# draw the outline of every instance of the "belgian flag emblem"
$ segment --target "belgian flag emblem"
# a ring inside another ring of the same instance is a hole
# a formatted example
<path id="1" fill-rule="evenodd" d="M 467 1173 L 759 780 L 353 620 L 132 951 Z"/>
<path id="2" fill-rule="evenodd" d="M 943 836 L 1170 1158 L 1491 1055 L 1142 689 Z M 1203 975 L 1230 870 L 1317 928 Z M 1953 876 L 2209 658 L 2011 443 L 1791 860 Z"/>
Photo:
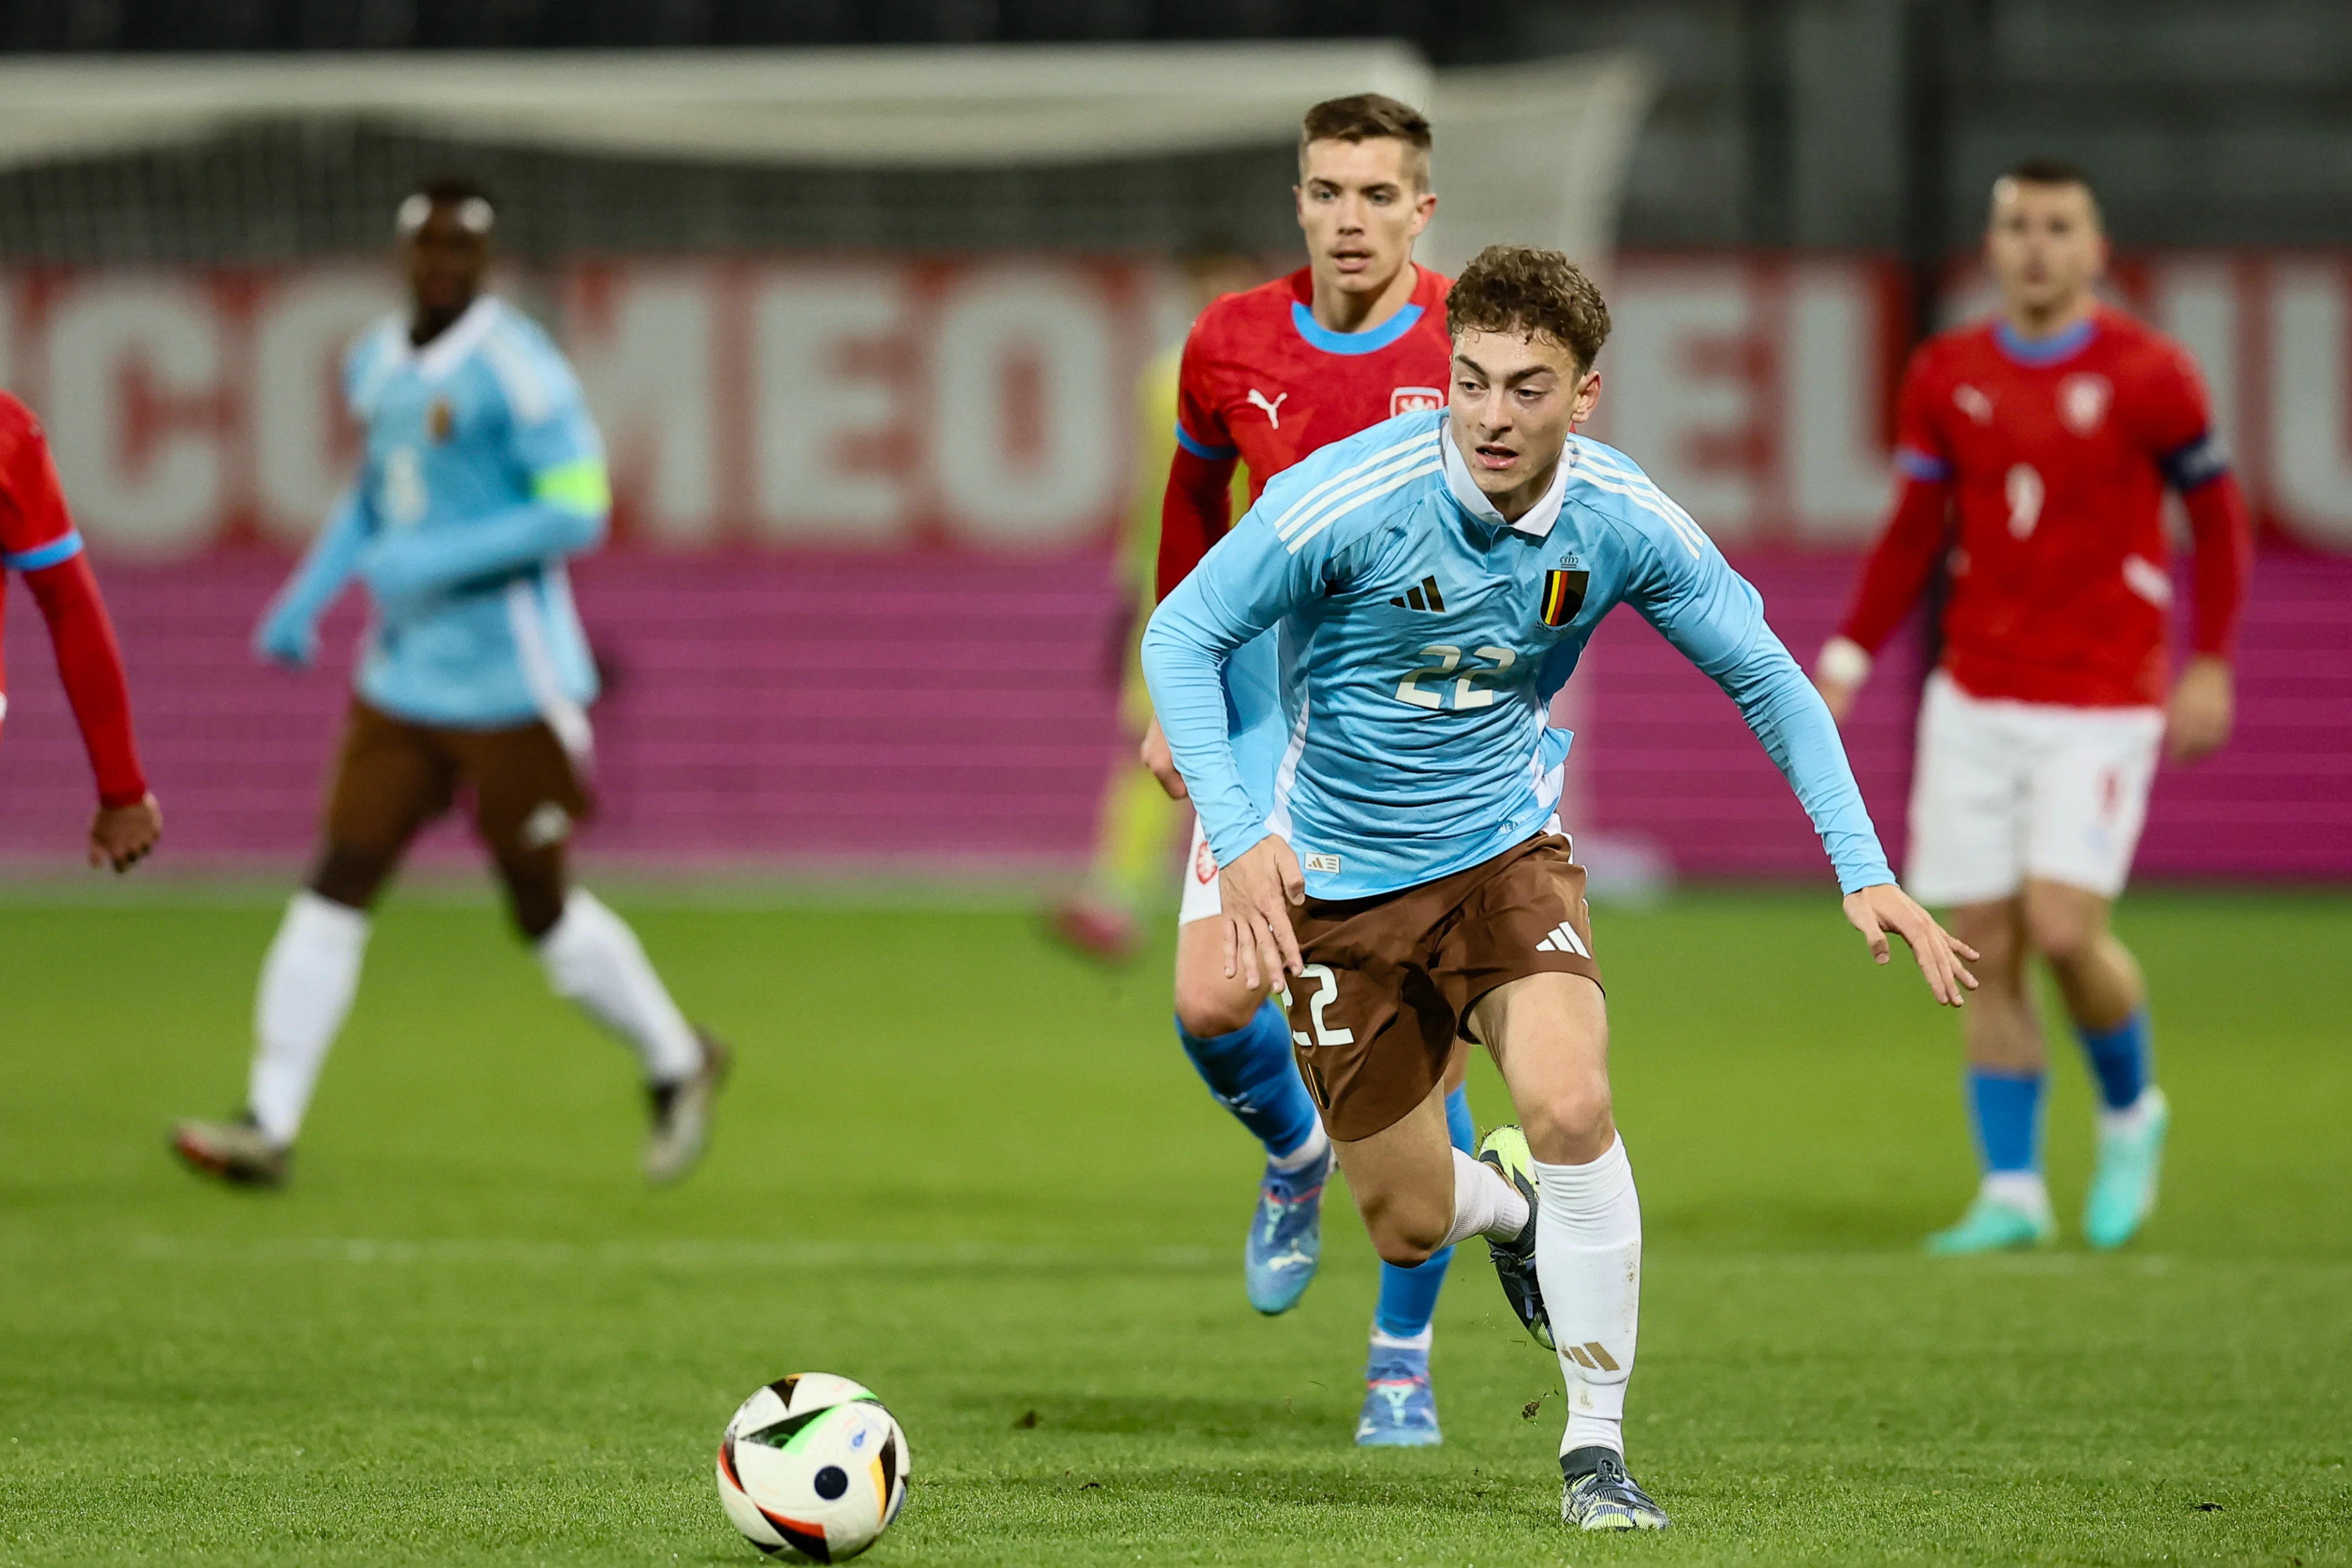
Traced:
<path id="1" fill-rule="evenodd" d="M 1552 627 L 1563 626 L 1574 619 L 1583 605 L 1589 584 L 1589 572 L 1585 570 L 1550 569 L 1546 574 L 1539 615 L 1544 625 Z"/>

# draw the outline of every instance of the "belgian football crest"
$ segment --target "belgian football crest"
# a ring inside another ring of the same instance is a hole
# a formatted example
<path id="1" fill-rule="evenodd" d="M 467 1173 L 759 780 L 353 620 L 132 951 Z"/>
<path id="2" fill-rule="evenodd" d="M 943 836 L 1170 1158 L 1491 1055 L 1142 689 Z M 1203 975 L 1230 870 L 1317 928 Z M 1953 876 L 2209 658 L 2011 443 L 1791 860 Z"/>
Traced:
<path id="1" fill-rule="evenodd" d="M 1564 626 L 1573 620 L 1582 607 L 1588 589 L 1590 574 L 1587 570 L 1555 568 L 1546 572 L 1539 614 L 1543 624 L 1550 627 Z"/>

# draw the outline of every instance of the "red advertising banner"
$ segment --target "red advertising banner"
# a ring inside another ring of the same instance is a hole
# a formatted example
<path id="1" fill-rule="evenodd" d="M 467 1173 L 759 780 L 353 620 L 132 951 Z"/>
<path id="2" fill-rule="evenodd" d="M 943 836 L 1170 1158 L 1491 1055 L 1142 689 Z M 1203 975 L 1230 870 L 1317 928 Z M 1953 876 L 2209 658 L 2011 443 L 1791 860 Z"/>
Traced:
<path id="1" fill-rule="evenodd" d="M 574 360 L 614 453 L 622 538 L 656 546 L 896 550 L 919 543 L 1050 552 L 1103 537 L 1129 496 L 1135 374 L 1183 324 L 1175 292 L 1155 269 L 1132 262 L 876 258 L 591 262 L 509 281 L 517 300 L 550 324 Z M 348 265 L 231 273 L 27 273 L 0 277 L 0 377 L 47 419 L 68 491 L 89 535 L 107 553 L 169 560 L 242 540 L 300 541 L 318 523 L 351 462 L 333 367 L 352 335 L 395 304 L 395 282 L 380 266 Z M 1595 432 L 1622 445 L 1721 542 L 1853 545 L 1870 536 L 1888 491 L 1886 405 L 1908 330 L 1900 271 L 1872 258 L 1726 256 L 1623 258 L 1609 281 L 1616 331 L 1601 361 L 1606 392 Z M 2352 257 L 2284 254 L 2147 256 L 2117 268 L 2116 297 L 2186 342 L 2206 368 L 2219 422 L 2255 503 L 2273 530 L 2313 548 L 2352 551 Z M 1957 314 L 1988 306 L 1980 283 L 1961 278 Z"/>

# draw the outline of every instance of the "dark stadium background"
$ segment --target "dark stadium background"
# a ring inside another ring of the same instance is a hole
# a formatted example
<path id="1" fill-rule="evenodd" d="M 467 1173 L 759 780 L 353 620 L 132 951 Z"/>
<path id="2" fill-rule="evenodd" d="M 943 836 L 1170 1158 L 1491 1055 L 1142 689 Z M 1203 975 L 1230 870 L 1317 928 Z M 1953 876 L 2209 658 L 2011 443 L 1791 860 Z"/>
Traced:
<path id="1" fill-rule="evenodd" d="M 423 61 L 473 49 L 722 50 L 733 47 L 1402 37 L 1440 66 L 1630 49 L 1656 83 L 1625 174 L 1611 436 L 1652 467 L 1763 584 L 1783 634 L 1805 658 L 1834 616 L 1875 507 L 1886 382 L 1922 321 L 1981 303 L 1965 261 L 1990 175 L 2021 153 L 2058 147 L 2095 171 L 2120 251 L 2123 296 L 2165 321 L 2189 310 L 2265 532 L 2246 633 L 2243 727 L 2222 759 L 2159 787 L 2142 868 L 2152 875 L 2304 879 L 2352 875 L 2351 464 L 2346 354 L 2284 358 L 2352 307 L 2344 241 L 2352 237 L 2352 37 L 2328 4 L 2161 5 L 1749 1 L 1517 5 L 1023 4 L 359 5 L 8 0 L 0 13 L 1 61 L 402 50 Z M 190 142 L 0 167 L 0 266 L 20 290 L 19 379 L 34 391 L 34 305 L 72 284 L 168 274 L 215 300 L 225 363 L 191 394 L 149 399 L 125 441 L 211 428 L 231 472 L 215 520 L 162 552 L 113 551 L 103 515 L 91 527 L 129 646 L 154 774 L 174 810 L 173 858 L 184 866 L 288 864 L 301 848 L 339 682 L 253 671 L 243 630 L 310 509 L 261 516 L 238 478 L 268 402 L 242 383 L 244 290 L 375 262 L 387 209 L 421 170 L 467 166 L 499 188 L 527 301 L 565 329 L 602 264 L 699 262 L 1013 258 L 1109 269 L 1111 290 L 1147 289 L 1156 258 L 1212 235 L 1291 264 L 1284 147 L 961 171 L 709 163 L 556 153 L 368 120 L 241 122 Z M 873 538 L 835 530 L 814 554 L 743 521 L 745 478 L 725 479 L 702 563 L 660 552 L 625 461 L 618 547 L 581 572 L 583 595 L 615 690 L 602 712 L 606 814 L 590 852 L 640 864 L 793 869 L 887 860 L 915 869 L 1053 878 L 1082 853 L 1099 772 L 1116 750 L 1106 645 L 1122 615 L 1102 546 L 1127 491 L 1107 479 L 1087 522 L 1008 554 L 923 516 Z M 1801 875 L 1813 864 L 1808 833 L 1728 709 L 1638 626 L 1614 626 L 1596 647 L 1575 699 L 1586 827 L 1689 877 Z M 7 636 L 20 691 L 0 780 L 0 858 L 50 858 L 79 808 L 75 742 L 26 616 Z M 1866 385 L 1825 408 L 1789 314 L 1809 283 L 1853 305 Z M 1888 679 L 1867 697 L 1853 743 L 1877 818 L 1900 839 L 1909 694 Z M 1858 415 L 1865 428 L 1827 524 L 1806 510 L 1802 442 Z M 1111 307 L 1128 354 L 1140 331 L 1131 300 Z M 758 394 L 715 392 L 722 414 Z"/>

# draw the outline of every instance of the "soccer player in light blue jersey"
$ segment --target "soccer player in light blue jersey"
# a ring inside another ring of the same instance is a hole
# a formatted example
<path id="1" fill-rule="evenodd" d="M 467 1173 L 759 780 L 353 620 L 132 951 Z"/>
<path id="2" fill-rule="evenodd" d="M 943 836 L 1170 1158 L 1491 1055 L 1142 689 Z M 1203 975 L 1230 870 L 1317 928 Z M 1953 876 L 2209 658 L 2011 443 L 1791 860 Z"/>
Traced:
<path id="1" fill-rule="evenodd" d="M 396 221 L 413 308 L 362 337 L 347 358 L 343 391 L 367 437 L 362 473 L 256 633 L 263 658 L 299 668 L 315 657 L 317 622 L 353 576 L 374 601 L 313 873 L 291 902 L 262 969 L 247 1110 L 231 1122 L 181 1122 L 173 1144 L 194 1168 L 242 1184 L 280 1184 L 319 1073 L 355 994 L 373 905 L 417 832 L 464 795 L 501 878 L 516 925 L 534 945 L 551 985 L 635 1050 L 653 1103 L 644 1168 L 656 1183 L 677 1179 L 698 1156 L 728 1055 L 719 1041 L 686 1022 L 627 925 L 567 876 L 566 842 L 591 804 L 585 778 L 596 677 L 563 564 L 602 542 L 610 509 L 603 447 L 569 365 L 536 324 L 482 290 L 495 213 L 486 194 L 468 181 L 427 183 L 403 203 Z"/>
<path id="2" fill-rule="evenodd" d="M 1626 1472 L 1622 1420 L 1637 1335 L 1641 1236 L 1638 1199 L 1609 1095 L 1604 1006 L 1580 871 L 1555 816 L 1570 736 L 1546 717 L 1598 622 L 1621 602 L 1632 605 L 1733 698 L 1811 816 L 1844 891 L 1844 912 L 1884 963 L 1891 931 L 1910 943 L 1937 1000 L 1959 1005 L 1973 956 L 1895 885 L 1824 704 L 1763 619 L 1760 601 L 1692 521 L 1619 452 L 1572 434 L 1597 405 L 1607 309 L 1591 281 L 1557 252 L 1496 246 L 1458 278 L 1447 301 L 1454 357 L 1449 408 L 1391 418 L 1289 468 L 1152 617 L 1143 656 L 1156 710 L 1221 868 L 1222 941 L 1229 973 L 1282 978 L 1299 1064 L 1381 1257 L 1406 1268 L 1456 1242 L 1484 1235 L 1511 1304 L 1538 1340 L 1556 1349 L 1569 1392 L 1563 1520 L 1587 1529 L 1663 1528 L 1667 1517 Z M 1287 740 L 1266 810 L 1254 799 L 1228 736 L 1221 668 L 1231 654 L 1269 629 L 1278 631 L 1280 701 Z M 1488 1136 L 1475 1160 L 1449 1144 L 1442 1075 L 1458 1033 L 1490 1050 L 1522 1120 Z"/>

